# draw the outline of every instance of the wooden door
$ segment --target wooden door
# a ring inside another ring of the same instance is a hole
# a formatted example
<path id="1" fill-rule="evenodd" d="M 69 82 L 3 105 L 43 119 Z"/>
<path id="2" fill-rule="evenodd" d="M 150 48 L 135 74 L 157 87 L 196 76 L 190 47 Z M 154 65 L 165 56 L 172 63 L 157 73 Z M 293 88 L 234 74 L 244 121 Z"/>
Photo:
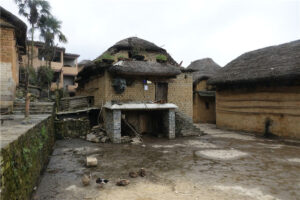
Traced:
<path id="1" fill-rule="evenodd" d="M 160 102 L 165 103 L 167 102 L 168 88 L 168 83 L 164 83 L 158 82 L 157 84 L 156 82 L 155 97 L 155 101 L 162 101 Z"/>

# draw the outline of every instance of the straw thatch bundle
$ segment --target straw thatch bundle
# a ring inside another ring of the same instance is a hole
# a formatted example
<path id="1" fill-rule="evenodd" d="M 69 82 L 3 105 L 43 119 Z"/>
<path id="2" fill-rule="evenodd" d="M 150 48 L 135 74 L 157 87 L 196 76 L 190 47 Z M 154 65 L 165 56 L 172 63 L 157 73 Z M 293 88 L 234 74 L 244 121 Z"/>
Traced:
<path id="1" fill-rule="evenodd" d="M 107 53 L 112 54 L 114 54 L 122 50 L 124 50 L 131 51 L 135 49 L 142 50 L 148 52 L 154 52 L 156 53 L 165 55 L 167 58 L 167 62 L 168 62 L 173 65 L 178 65 L 176 61 L 168 54 L 166 50 L 160 47 L 159 47 L 153 43 L 143 39 L 136 37 L 129 37 L 118 42 L 111 47 L 105 52 L 102 55 Z M 102 56 L 100 55 L 98 58 L 99 58 Z"/>
<path id="2" fill-rule="evenodd" d="M 194 85 L 201 81 L 209 78 L 213 76 L 221 67 L 210 58 L 203 58 L 205 59 L 200 59 L 192 62 L 186 69 L 186 71 L 194 72 L 193 73 L 193 83 Z"/>
<path id="3" fill-rule="evenodd" d="M 5 20 L 6 21 L 1 21 L 0 26 L 6 28 L 13 28 L 15 29 L 15 33 L 18 47 L 19 46 L 22 47 L 22 51 L 25 55 L 26 51 L 26 41 L 27 27 L 25 23 L 17 17 L 2 7 L 0 5 L 0 11 L 1 19 Z M 9 23 L 6 23 L 7 22 Z"/>
<path id="4" fill-rule="evenodd" d="M 155 62 L 135 61 L 120 61 L 116 63 L 111 67 L 108 70 L 110 73 L 118 75 L 133 76 L 151 76 L 170 77 L 175 76 L 181 73 L 180 69 L 179 67 L 168 64 L 163 64 Z"/>
<path id="5" fill-rule="evenodd" d="M 227 85 L 267 83 L 273 83 L 277 84 L 286 83 L 290 83 L 294 81 L 300 80 L 300 40 L 287 43 L 276 46 L 272 46 L 260 49 L 246 53 L 240 56 L 226 65 L 225 67 L 220 69 L 213 77 L 208 80 L 208 84 L 219 85 Z"/>

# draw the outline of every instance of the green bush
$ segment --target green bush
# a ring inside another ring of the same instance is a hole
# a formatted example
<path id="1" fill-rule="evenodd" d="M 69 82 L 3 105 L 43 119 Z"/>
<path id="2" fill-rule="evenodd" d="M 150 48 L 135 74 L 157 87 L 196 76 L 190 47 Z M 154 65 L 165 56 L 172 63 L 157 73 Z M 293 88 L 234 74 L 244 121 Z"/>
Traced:
<path id="1" fill-rule="evenodd" d="M 101 56 L 102 61 L 104 59 L 110 60 L 114 60 L 114 56 L 110 55 L 112 54 L 106 53 Z"/>
<path id="2" fill-rule="evenodd" d="M 156 56 L 156 59 L 162 61 L 167 61 L 167 57 L 164 55 L 160 54 Z"/>
<path id="3" fill-rule="evenodd" d="M 38 84 L 38 77 L 36 72 L 34 68 L 33 67 L 29 67 L 29 71 L 28 69 L 29 75 L 29 84 L 32 85 L 37 86 Z"/>
<path id="4" fill-rule="evenodd" d="M 54 71 L 49 67 L 45 66 L 41 66 L 38 70 L 38 75 L 39 85 L 43 88 L 47 88 L 50 84 L 53 79 L 54 75 Z"/>

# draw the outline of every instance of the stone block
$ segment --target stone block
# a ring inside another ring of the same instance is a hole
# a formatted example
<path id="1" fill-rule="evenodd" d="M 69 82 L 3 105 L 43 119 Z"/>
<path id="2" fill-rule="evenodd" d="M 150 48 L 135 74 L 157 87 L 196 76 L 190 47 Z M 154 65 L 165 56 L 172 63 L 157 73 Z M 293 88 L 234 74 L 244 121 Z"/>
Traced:
<path id="1" fill-rule="evenodd" d="M 86 157 L 86 166 L 89 167 L 96 167 L 98 165 L 98 161 L 97 158 L 93 157 Z"/>

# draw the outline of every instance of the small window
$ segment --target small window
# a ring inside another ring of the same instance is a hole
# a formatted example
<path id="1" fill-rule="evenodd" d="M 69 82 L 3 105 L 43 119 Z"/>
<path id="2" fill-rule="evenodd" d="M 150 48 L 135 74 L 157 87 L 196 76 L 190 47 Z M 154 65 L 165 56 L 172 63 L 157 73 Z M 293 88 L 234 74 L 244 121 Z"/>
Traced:
<path id="1" fill-rule="evenodd" d="M 205 102 L 205 105 L 206 109 L 209 109 L 209 102 Z"/>

